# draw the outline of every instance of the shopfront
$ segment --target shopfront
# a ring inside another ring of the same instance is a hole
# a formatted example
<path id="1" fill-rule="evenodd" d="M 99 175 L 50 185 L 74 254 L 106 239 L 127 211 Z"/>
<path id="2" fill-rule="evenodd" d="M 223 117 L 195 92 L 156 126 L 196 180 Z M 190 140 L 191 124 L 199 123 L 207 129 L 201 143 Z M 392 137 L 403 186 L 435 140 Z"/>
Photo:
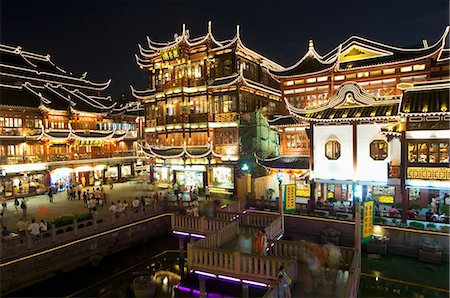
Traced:
<path id="1" fill-rule="evenodd" d="M 25 165 L 6 165 L 1 168 L 4 170 L 5 176 L 1 178 L 0 189 L 0 194 L 3 194 L 7 197 L 22 195 L 29 195 L 42 194 L 50 185 L 50 175 L 46 169 L 46 166 L 37 164 L 29 164 Z"/>
<path id="2" fill-rule="evenodd" d="M 59 168 L 55 169 L 50 172 L 51 182 L 51 186 L 59 191 L 64 191 L 71 185 L 76 182 L 76 176 L 74 170 L 75 169 L 65 167 L 63 168 Z"/>
<path id="3" fill-rule="evenodd" d="M 206 167 L 202 165 L 183 166 L 179 165 L 173 165 L 171 168 L 174 173 L 176 181 L 178 185 L 183 187 L 190 188 L 195 187 L 200 190 L 204 189 L 206 178 Z"/>
<path id="4" fill-rule="evenodd" d="M 210 181 L 211 181 L 210 185 L 215 188 L 219 188 L 231 190 L 234 189 L 234 171 L 233 167 L 212 167 L 210 170 L 211 176 Z"/>
<path id="5" fill-rule="evenodd" d="M 106 170 L 105 175 L 107 180 L 117 181 L 119 176 L 118 171 L 118 167 L 116 166 L 109 166 Z"/>

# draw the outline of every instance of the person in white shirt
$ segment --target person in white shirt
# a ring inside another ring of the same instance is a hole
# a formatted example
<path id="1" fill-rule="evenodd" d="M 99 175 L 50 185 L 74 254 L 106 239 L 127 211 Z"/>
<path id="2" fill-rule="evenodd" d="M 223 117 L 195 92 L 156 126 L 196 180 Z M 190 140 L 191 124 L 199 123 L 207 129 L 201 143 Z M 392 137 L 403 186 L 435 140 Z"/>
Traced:
<path id="1" fill-rule="evenodd" d="M 116 205 L 116 212 L 119 213 L 123 211 L 123 205 L 119 200 Z"/>
<path id="2" fill-rule="evenodd" d="M 41 221 L 39 225 L 40 227 L 40 231 L 42 232 L 46 232 L 48 229 L 48 225 L 42 218 Z"/>
<path id="3" fill-rule="evenodd" d="M 113 215 L 114 214 L 117 212 L 117 205 L 116 207 L 112 201 L 111 204 L 111 205 L 109 209 Z"/>
<path id="4" fill-rule="evenodd" d="M 32 219 L 32 223 L 29 225 L 28 230 L 29 230 L 31 235 L 34 236 L 38 236 L 40 233 L 40 225 L 34 221 L 36 220 L 34 219 Z"/>

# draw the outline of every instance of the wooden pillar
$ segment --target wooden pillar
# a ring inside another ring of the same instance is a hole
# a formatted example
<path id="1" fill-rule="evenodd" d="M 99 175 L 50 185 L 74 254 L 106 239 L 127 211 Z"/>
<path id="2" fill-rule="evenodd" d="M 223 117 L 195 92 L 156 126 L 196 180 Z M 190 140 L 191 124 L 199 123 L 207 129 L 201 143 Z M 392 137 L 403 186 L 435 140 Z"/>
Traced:
<path id="1" fill-rule="evenodd" d="M 354 208 L 355 216 L 355 250 L 360 252 L 361 248 L 361 198 L 357 198 L 355 201 L 354 190 L 356 185 L 355 182 L 357 179 L 357 125 L 354 121 L 352 124 L 352 138 L 353 144 L 352 148 L 353 160 L 353 181 L 351 190 L 352 194 Z M 348 194 L 347 197 L 348 199 Z"/>
<path id="2" fill-rule="evenodd" d="M 407 154 L 406 131 L 406 124 L 404 119 L 402 119 L 401 128 L 401 136 L 400 140 L 401 144 L 401 151 L 400 174 L 400 183 L 402 202 L 402 210 L 401 217 L 402 223 L 406 223 L 407 217 L 407 213 L 409 205 L 409 201 L 408 192 L 406 188 L 407 163 Z"/>
<path id="3" fill-rule="evenodd" d="M 310 192 L 309 207 L 310 211 L 314 211 L 315 207 L 316 195 L 316 186 L 314 174 L 314 127 L 313 122 L 308 123 L 310 127 L 309 129 L 310 131 L 309 136 L 310 134 L 309 139 L 310 146 L 309 144 L 310 156 Z"/>

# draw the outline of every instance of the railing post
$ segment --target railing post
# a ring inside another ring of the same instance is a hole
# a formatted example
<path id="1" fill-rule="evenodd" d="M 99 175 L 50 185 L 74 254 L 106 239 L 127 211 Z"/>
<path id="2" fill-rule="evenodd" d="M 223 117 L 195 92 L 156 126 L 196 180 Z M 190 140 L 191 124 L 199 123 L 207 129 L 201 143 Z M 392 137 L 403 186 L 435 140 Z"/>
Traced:
<path id="1" fill-rule="evenodd" d="M 240 273 L 240 253 L 239 251 L 235 251 L 234 254 L 234 270 L 235 274 L 239 275 Z"/>
<path id="2" fill-rule="evenodd" d="M 56 227 L 54 223 L 52 223 L 51 226 L 51 232 L 52 242 L 55 243 L 56 241 Z"/>
<path id="3" fill-rule="evenodd" d="M 73 230 L 74 236 L 78 236 L 78 225 L 77 220 L 75 217 L 73 220 Z"/>
<path id="4" fill-rule="evenodd" d="M 26 241 L 26 246 L 29 251 L 31 248 L 32 243 L 32 239 L 31 234 L 27 231 L 25 231 Z"/>
<path id="5" fill-rule="evenodd" d="M 94 212 L 93 217 L 93 229 L 96 230 L 97 230 L 98 226 L 97 220 L 97 216 Z"/>
<path id="6" fill-rule="evenodd" d="M 207 231 L 208 219 L 207 221 L 206 216 L 205 218 L 204 216 L 200 218 L 200 231 L 205 232 Z"/>

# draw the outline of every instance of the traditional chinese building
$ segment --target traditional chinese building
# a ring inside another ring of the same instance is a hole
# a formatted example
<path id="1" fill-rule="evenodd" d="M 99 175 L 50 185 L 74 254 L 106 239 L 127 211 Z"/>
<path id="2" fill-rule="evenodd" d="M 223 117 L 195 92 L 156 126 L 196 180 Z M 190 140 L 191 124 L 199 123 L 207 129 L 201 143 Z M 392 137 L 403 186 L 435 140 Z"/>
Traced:
<path id="1" fill-rule="evenodd" d="M 177 182 L 181 185 L 203 187 L 208 184 L 211 191 L 230 193 L 235 189 L 239 168 L 238 164 L 242 153 L 242 142 L 252 142 L 248 139 L 243 139 L 239 131 L 239 123 L 244 120 L 251 121 L 255 111 L 259 111 L 266 115 L 272 115 L 278 111 L 281 95 L 278 82 L 268 73 L 268 69 L 282 69 L 276 63 L 246 47 L 241 40 L 238 25 L 236 34 L 232 39 L 224 41 L 217 40 L 212 33 L 209 22 L 207 35 L 191 39 L 189 31 L 184 26 L 180 35 L 175 34 L 173 42 L 159 43 L 148 39 L 148 47 L 139 46 L 139 53 L 136 57 L 137 65 L 149 73 L 149 85 L 147 90 L 139 91 L 132 88 L 132 94 L 145 105 L 145 143 L 142 150 L 147 156 L 153 159 L 155 180 L 167 183 Z"/>
<path id="2" fill-rule="evenodd" d="M 119 179 L 133 174 L 133 169 L 136 158 L 135 150 L 137 137 L 136 120 L 140 108 L 137 102 L 115 101 L 111 98 L 101 95 L 111 82 L 96 83 L 87 79 L 85 74 L 77 76 L 55 65 L 49 55 L 43 55 L 23 50 L 19 47 L 0 45 L 0 52 L 0 167 L 6 175 L 2 180 L 2 188 L 7 196 L 32 194 L 42 192 L 51 185 L 62 189 L 75 182 L 85 185 L 92 185 L 97 181 L 103 182 L 107 178 Z"/>
<path id="3" fill-rule="evenodd" d="M 409 48 L 399 48 L 356 36 L 351 37 L 324 56 L 319 55 L 314 48 L 314 44 L 310 40 L 308 52 L 293 66 L 269 72 L 281 83 L 282 94 L 287 108 L 286 115 L 272 120 L 272 124 L 280 129 L 283 156 L 279 157 L 280 161 L 292 159 L 292 155 L 297 157 L 309 156 L 310 199 L 319 197 L 351 201 L 355 184 L 362 184 L 362 197 L 373 198 L 378 202 L 391 204 L 402 202 L 402 190 L 400 165 L 407 164 L 402 161 L 401 146 L 406 142 L 395 136 L 395 130 L 405 113 L 401 108 L 409 99 L 411 95 L 407 88 L 402 100 L 403 88 L 410 86 L 421 86 L 422 82 L 449 79 L 448 49 L 443 49 L 448 35 L 448 27 L 444 33 L 438 41 L 431 45 L 425 40 L 421 46 Z M 449 101 L 444 93 L 438 93 L 432 107 L 442 109 L 441 101 Z M 305 134 L 309 139 L 309 152 L 303 151 L 308 147 L 302 144 Z M 448 143 L 448 128 L 439 128 L 447 137 L 441 140 Z M 287 163 L 283 168 L 292 169 Z M 408 173 L 414 172 L 408 165 Z M 436 145 L 436 151 L 440 143 L 429 143 Z M 260 163 L 267 166 L 267 160 Z M 276 170 L 277 166 L 270 166 Z"/>

